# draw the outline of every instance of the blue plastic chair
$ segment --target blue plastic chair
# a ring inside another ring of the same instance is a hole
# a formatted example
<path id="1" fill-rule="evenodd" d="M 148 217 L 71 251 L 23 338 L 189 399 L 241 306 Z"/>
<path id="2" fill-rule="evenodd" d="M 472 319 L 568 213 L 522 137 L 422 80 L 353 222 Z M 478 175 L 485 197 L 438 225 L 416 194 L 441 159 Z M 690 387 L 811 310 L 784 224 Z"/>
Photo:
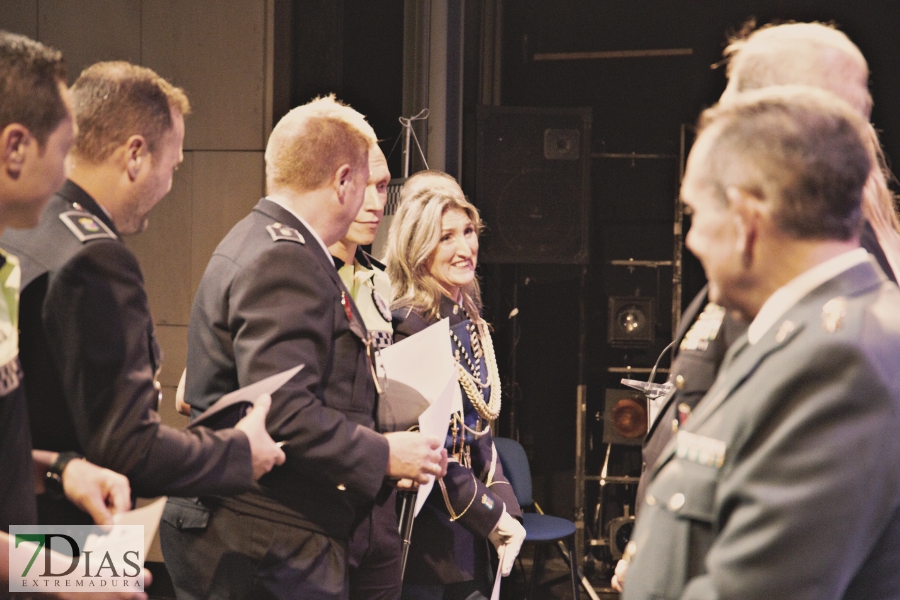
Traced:
<path id="1" fill-rule="evenodd" d="M 568 549 L 568 557 L 564 556 L 569 565 L 574 599 L 579 600 L 579 591 L 577 567 L 574 563 L 574 547 L 575 525 L 572 521 L 558 517 L 530 512 L 524 512 L 526 508 L 536 506 L 532 497 L 532 482 L 529 464 L 524 448 L 516 441 L 508 438 L 494 437 L 493 440 L 506 477 L 510 482 L 517 500 L 523 509 L 523 523 L 526 532 L 525 543 L 535 543 L 535 555 L 528 595 L 530 599 L 542 567 L 543 553 L 546 544 L 564 542 Z"/>

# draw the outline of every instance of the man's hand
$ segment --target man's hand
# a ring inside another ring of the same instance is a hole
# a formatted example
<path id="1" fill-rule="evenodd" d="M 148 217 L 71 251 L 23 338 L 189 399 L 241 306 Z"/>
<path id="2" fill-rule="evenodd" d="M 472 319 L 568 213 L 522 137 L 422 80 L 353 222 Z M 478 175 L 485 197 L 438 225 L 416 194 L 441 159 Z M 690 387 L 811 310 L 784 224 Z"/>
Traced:
<path id="1" fill-rule="evenodd" d="M 629 564 L 626 560 L 619 560 L 616 566 L 614 574 L 611 581 L 611 587 L 618 592 L 622 592 Z"/>
<path id="2" fill-rule="evenodd" d="M 68 462 L 62 474 L 63 490 L 67 499 L 91 516 L 95 523 L 101 525 L 113 524 L 113 514 L 129 511 L 131 507 L 131 491 L 128 479 L 123 475 L 91 463 L 84 459 L 78 458 Z"/>
<path id="3" fill-rule="evenodd" d="M 419 487 L 418 483 L 408 478 L 404 478 L 397 481 L 395 486 L 398 491 L 403 492 L 416 492 Z"/>
<path id="4" fill-rule="evenodd" d="M 525 530 L 521 523 L 504 510 L 495 528 L 489 535 L 489 539 L 495 547 L 501 560 L 498 568 L 504 578 L 511 573 L 515 560 L 519 553 L 526 534 Z M 505 549 L 501 553 L 501 548 Z"/>
<path id="5" fill-rule="evenodd" d="M 447 454 L 442 445 L 442 440 L 435 436 L 427 436 L 417 432 L 395 432 L 384 434 L 389 444 L 390 452 L 387 476 L 401 479 L 406 478 L 421 484 L 428 483 L 428 476 L 442 477 L 446 474 L 447 464 Z"/>
<path id="6" fill-rule="evenodd" d="M 271 395 L 265 394 L 257 398 L 252 409 L 237 424 L 235 428 L 245 433 L 249 439 L 252 456 L 254 480 L 257 480 L 272 469 L 276 465 L 282 465 L 286 460 L 285 454 L 280 445 L 276 444 L 267 431 L 265 423 L 267 414 L 271 405 Z"/>

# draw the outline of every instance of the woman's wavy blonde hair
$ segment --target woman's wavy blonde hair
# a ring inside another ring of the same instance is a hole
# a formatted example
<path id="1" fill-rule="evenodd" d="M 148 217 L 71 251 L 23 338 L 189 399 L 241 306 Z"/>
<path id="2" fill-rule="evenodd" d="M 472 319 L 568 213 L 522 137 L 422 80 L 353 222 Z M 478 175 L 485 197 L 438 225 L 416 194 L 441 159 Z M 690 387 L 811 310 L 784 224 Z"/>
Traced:
<path id="1" fill-rule="evenodd" d="M 441 236 L 443 215 L 450 210 L 459 210 L 465 213 L 475 226 L 476 232 L 480 234 L 482 225 L 477 209 L 464 197 L 445 187 L 436 186 L 419 190 L 402 202 L 392 222 L 387 245 L 386 270 L 392 284 L 392 309 L 407 308 L 417 312 L 427 319 L 439 317 L 442 296 L 446 295 L 429 271 Z M 477 278 L 462 288 L 463 306 L 473 320 L 479 320 L 482 306 L 479 282 Z"/>

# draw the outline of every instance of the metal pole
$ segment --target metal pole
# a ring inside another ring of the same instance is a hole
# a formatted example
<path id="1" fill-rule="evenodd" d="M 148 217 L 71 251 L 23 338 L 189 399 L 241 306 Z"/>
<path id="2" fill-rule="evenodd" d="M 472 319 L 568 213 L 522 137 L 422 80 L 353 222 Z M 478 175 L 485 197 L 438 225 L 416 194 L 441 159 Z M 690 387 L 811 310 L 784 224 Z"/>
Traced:
<path id="1" fill-rule="evenodd" d="M 410 546 L 415 514 L 415 506 L 416 492 L 401 491 L 401 502 L 399 532 L 402 540 L 401 559 L 401 582 L 403 579 Z"/>
<path id="2" fill-rule="evenodd" d="M 579 329 L 578 352 L 578 375 L 576 421 L 576 470 L 575 511 L 575 554 L 576 565 L 582 565 L 585 540 L 584 506 L 585 498 L 585 441 L 587 390 L 585 382 L 585 354 L 587 325 L 585 293 L 587 272 L 587 266 L 582 266 L 579 285 Z"/>

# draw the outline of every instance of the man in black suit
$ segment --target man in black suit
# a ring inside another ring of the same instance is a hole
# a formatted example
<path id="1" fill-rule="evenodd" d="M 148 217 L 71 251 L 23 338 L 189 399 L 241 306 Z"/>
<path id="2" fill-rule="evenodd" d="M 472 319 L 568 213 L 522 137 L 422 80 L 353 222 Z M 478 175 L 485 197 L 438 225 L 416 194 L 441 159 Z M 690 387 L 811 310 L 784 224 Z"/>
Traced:
<path id="1" fill-rule="evenodd" d="M 284 443 L 286 464 L 260 480 L 261 489 L 231 499 L 205 498 L 193 505 L 169 501 L 161 531 L 163 549 L 181 598 L 347 598 L 347 543 L 354 526 L 369 513 L 386 477 L 426 481 L 429 475 L 442 475 L 447 464 L 440 440 L 407 431 L 382 435 L 373 431 L 376 390 L 374 346 L 361 317 L 340 278 L 327 247 L 343 238 L 362 205 L 369 175 L 368 156 L 376 136 L 360 114 L 328 96 L 292 110 L 274 128 L 266 148 L 267 195 L 219 244 L 204 274 L 192 310 L 189 335 L 186 399 L 196 412 L 210 407 L 222 394 L 303 363 L 303 370 L 274 394 L 269 423 L 274 437 Z"/>
<path id="2" fill-rule="evenodd" d="M 144 230 L 149 212 L 170 189 L 174 170 L 181 161 L 185 114 L 189 109 L 185 94 L 148 69 L 122 62 L 97 64 L 85 70 L 72 87 L 78 133 L 71 156 L 73 164 L 70 177 L 48 205 L 36 230 L 6 230 L 0 244 L 21 258 L 23 286 L 20 317 L 22 359 L 34 445 L 59 452 L 66 460 L 78 455 L 128 476 L 137 495 L 239 493 L 252 487 L 256 479 L 285 457 L 264 429 L 265 402 L 235 429 L 220 432 L 176 430 L 162 425 L 158 414 L 160 353 L 137 259 L 118 238 Z M 38 498 L 41 523 L 91 523 L 90 518 L 64 499 L 46 493 Z"/>

